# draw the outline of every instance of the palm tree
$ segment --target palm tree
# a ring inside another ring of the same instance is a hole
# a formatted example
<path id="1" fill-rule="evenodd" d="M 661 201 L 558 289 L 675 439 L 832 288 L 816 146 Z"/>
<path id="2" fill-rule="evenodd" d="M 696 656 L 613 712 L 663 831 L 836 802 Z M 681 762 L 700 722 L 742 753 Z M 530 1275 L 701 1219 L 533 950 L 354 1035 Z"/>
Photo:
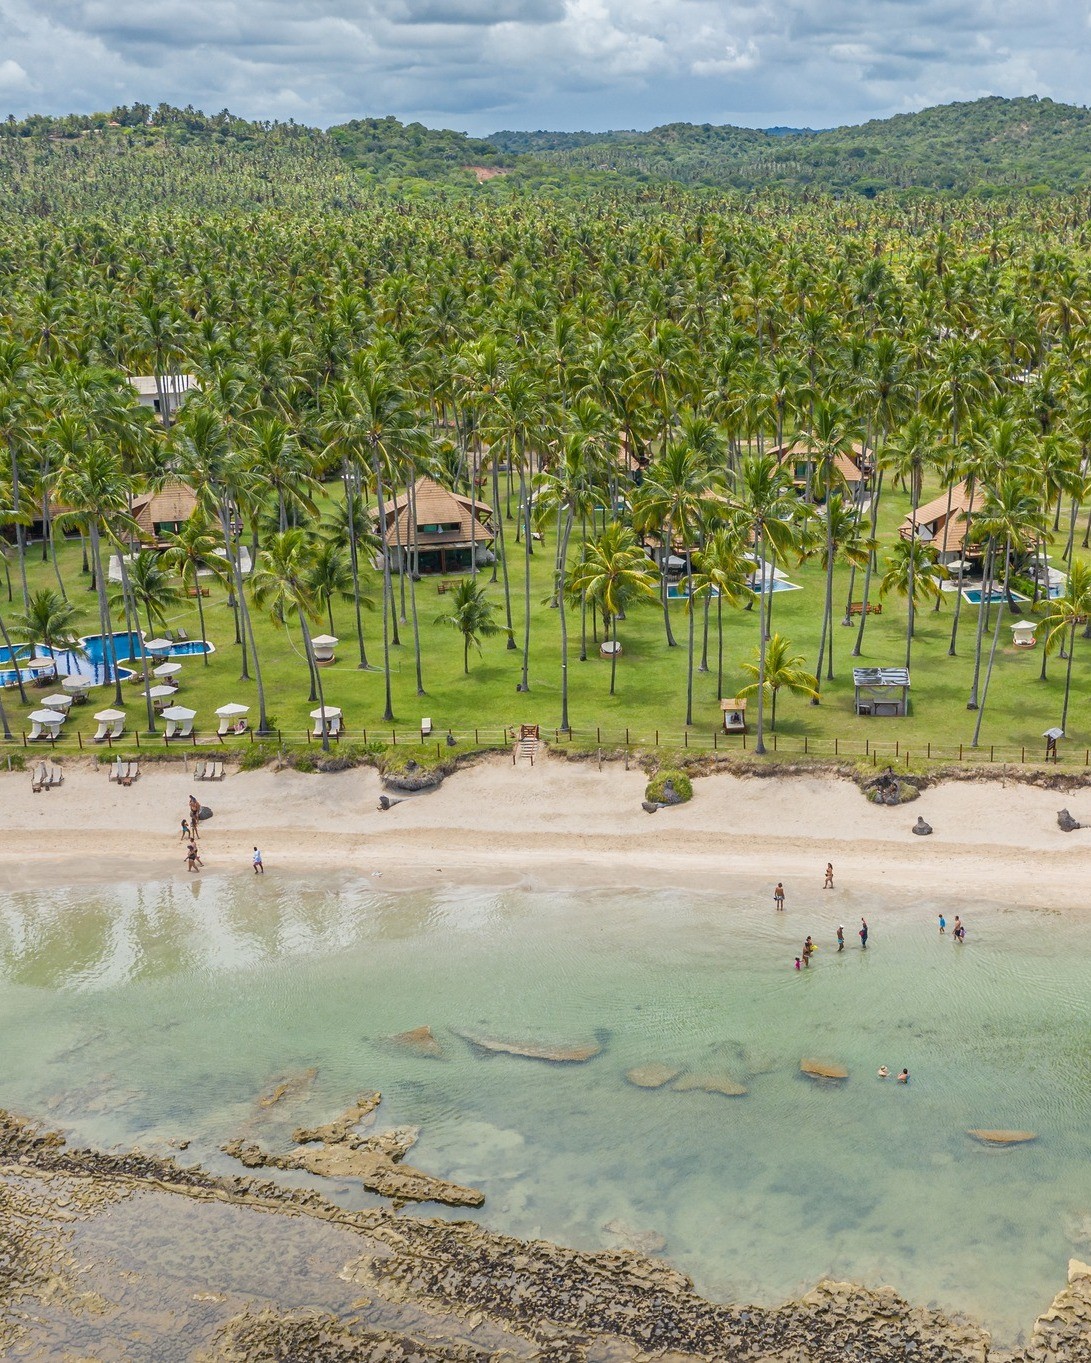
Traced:
<path id="1" fill-rule="evenodd" d="M 26 611 L 11 617 L 16 636 L 22 638 L 32 649 L 41 646 L 51 653 L 69 651 L 82 656 L 83 651 L 79 638 L 76 622 L 80 613 L 79 608 L 51 588 L 44 588 L 31 595 L 30 604 Z"/>
<path id="2" fill-rule="evenodd" d="M 768 642 L 767 650 L 760 650 L 757 663 L 746 661 L 741 664 L 744 671 L 755 678 L 754 682 L 740 689 L 738 693 L 741 697 L 757 692 L 760 700 L 762 689 L 769 693 L 771 701 L 770 731 L 775 731 L 777 695 L 780 689 L 812 699 L 818 694 L 818 681 L 814 675 L 805 671 L 801 665 L 804 660 L 802 655 L 791 655 L 791 641 L 775 632 Z"/>
<path id="3" fill-rule="evenodd" d="M 922 602 L 943 598 L 942 582 L 949 576 L 948 570 L 938 562 L 939 551 L 936 544 L 914 539 L 898 539 L 886 560 L 887 568 L 880 582 L 879 593 L 881 600 L 892 592 L 906 598 L 908 603 L 907 618 L 905 664 L 907 671 L 911 664 L 911 651 L 915 628 L 915 611 Z"/>
<path id="4" fill-rule="evenodd" d="M 863 531 L 857 506 L 847 504 L 839 492 L 828 496 L 821 515 L 825 523 L 825 531 L 822 559 L 826 577 L 825 598 L 825 616 L 816 671 L 815 675 L 820 677 L 824 652 L 827 656 L 827 681 L 834 678 L 833 664 L 834 632 L 832 617 L 833 595 L 833 570 L 838 561 L 849 564 L 854 569 L 865 567 L 870 562 L 878 542 Z"/>
<path id="5" fill-rule="evenodd" d="M 326 609 L 330 635 L 335 634 L 332 602 L 335 596 L 346 602 L 354 601 L 354 582 L 350 564 L 340 543 L 324 538 L 314 546 L 310 585 L 319 602 Z M 374 604 L 361 596 L 361 604 L 371 608 Z"/>
<path id="6" fill-rule="evenodd" d="M 690 579 L 691 591 L 686 610 L 693 610 L 696 600 L 714 598 L 716 602 L 717 630 L 717 699 L 723 699 L 723 666 L 724 650 L 723 605 L 739 606 L 752 600 L 753 593 L 749 583 L 754 564 L 745 551 L 743 535 L 736 520 L 712 532 L 693 559 L 697 570 Z"/>
<path id="7" fill-rule="evenodd" d="M 648 561 L 632 530 L 616 520 L 605 527 L 601 535 L 586 546 L 584 556 L 569 574 L 569 586 L 571 590 L 583 592 L 597 604 L 602 614 L 606 640 L 616 645 L 611 649 L 611 676 L 609 694 L 615 694 L 617 648 L 616 622 L 631 602 L 656 598 L 656 578 L 648 569 Z"/>
<path id="8" fill-rule="evenodd" d="M 460 578 L 454 590 L 451 610 L 437 617 L 435 624 L 452 626 L 463 635 L 464 653 L 464 674 L 469 675 L 468 654 L 472 643 L 480 654 L 480 640 L 501 633 L 501 628 L 493 618 L 495 608 L 487 598 L 487 588 L 472 575 Z"/>
<path id="9" fill-rule="evenodd" d="M 196 600 L 201 638 L 207 638 L 204 618 L 203 593 L 200 577 L 201 570 L 209 571 L 219 583 L 230 584 L 230 563 L 219 551 L 219 542 L 212 532 L 204 515 L 197 511 L 182 526 L 178 532 L 167 533 L 162 537 L 166 546 L 162 556 L 164 566 L 177 573 L 184 589 L 192 592 Z M 204 666 L 210 666 L 210 656 L 207 651 L 202 654 Z"/>
<path id="10" fill-rule="evenodd" d="M 771 583 L 773 569 L 777 556 L 783 556 L 799 543 L 801 504 L 793 489 L 787 472 L 773 455 L 751 455 L 741 461 L 735 479 L 734 504 L 741 514 L 757 553 L 757 570 L 759 577 L 759 683 L 757 690 L 757 728 L 755 752 L 765 754 L 764 731 L 765 666 L 768 625 L 766 613 L 767 585 Z M 767 552 L 772 560 L 766 563 Z"/>
<path id="11" fill-rule="evenodd" d="M 157 626 L 164 626 L 168 611 L 179 604 L 183 599 L 181 590 L 172 580 L 168 565 L 163 562 L 159 554 L 153 550 L 143 549 L 133 556 L 128 565 L 128 588 L 134 603 L 144 609 L 149 636 L 157 633 Z"/>
<path id="12" fill-rule="evenodd" d="M 1060 727 L 1066 729 L 1070 693 L 1072 665 L 1077 627 L 1091 621 L 1091 567 L 1083 559 L 1074 559 L 1070 567 L 1064 595 L 1052 601 L 1050 612 L 1042 621 L 1044 627 L 1049 631 L 1045 643 L 1045 651 L 1051 653 L 1059 646 L 1064 651 L 1066 633 L 1068 638 L 1063 705 Z"/>
<path id="13" fill-rule="evenodd" d="M 273 619 L 286 627 L 292 618 L 298 618 L 310 674 L 317 690 L 318 705 L 324 710 L 325 704 L 321 673 L 315 659 L 309 622 L 320 619 L 321 605 L 311 581 L 314 565 L 314 545 L 306 531 L 297 527 L 271 536 L 268 545 L 262 551 L 250 581 L 254 601 L 260 608 L 267 608 Z M 329 752 L 328 726 L 322 724 L 322 748 Z"/>

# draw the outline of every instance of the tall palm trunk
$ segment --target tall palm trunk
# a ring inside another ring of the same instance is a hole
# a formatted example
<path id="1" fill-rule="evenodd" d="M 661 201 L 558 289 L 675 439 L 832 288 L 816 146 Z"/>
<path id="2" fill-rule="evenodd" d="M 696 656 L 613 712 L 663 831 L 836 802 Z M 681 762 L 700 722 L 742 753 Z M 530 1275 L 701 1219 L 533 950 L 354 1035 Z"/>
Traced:
<path id="1" fill-rule="evenodd" d="M 1069 704 L 1073 656 L 1077 621 L 1073 620 L 1071 627 L 1065 677 L 1065 681 L 1061 722 L 1060 726 L 1062 730 L 1066 729 Z"/>
<path id="2" fill-rule="evenodd" d="M 1004 607 L 1008 595 L 1010 580 L 1010 538 L 1006 538 L 1004 548 L 1004 583 L 1002 596 L 998 606 L 983 690 L 971 746 L 977 748 L 997 649 Z"/>
<path id="3" fill-rule="evenodd" d="M 688 546 L 686 552 L 686 567 L 688 626 L 687 653 L 687 690 L 685 723 L 687 727 L 693 724 L 693 687 L 695 632 L 695 618 L 692 579 L 691 554 Z"/>
<path id="4" fill-rule="evenodd" d="M 157 735 L 154 706 L 150 692 L 152 683 L 151 660 L 148 656 L 138 630 L 136 631 L 144 682 L 143 686 L 148 726 L 147 731 L 149 736 Z M 132 592 L 123 547 L 119 545 L 118 555 L 123 597 L 127 604 L 131 606 L 135 617 L 136 605 Z M 152 633 L 151 609 L 148 603 L 148 619 L 149 633 Z"/>
<path id="5" fill-rule="evenodd" d="M 193 562 L 193 578 L 199 622 L 199 630 L 202 640 L 207 639 L 201 585 L 199 579 L 197 561 Z M 207 649 L 202 655 L 203 666 L 207 668 L 210 664 L 210 657 Z"/>
<path id="6" fill-rule="evenodd" d="M 905 667 L 908 672 L 911 664 L 911 650 L 915 627 L 915 596 L 916 588 L 915 565 L 917 546 L 917 515 L 919 503 L 920 480 L 914 475 L 912 490 L 910 551 L 908 577 L 908 593 Z"/>
<path id="7" fill-rule="evenodd" d="M 514 637 L 514 630 L 511 604 L 509 574 L 504 541 L 504 524 L 505 516 L 500 509 L 499 472 L 495 458 L 492 463 L 493 512 L 496 518 L 495 559 L 499 561 L 502 572 L 502 577 L 507 634 L 506 649 L 513 652 L 517 647 Z M 493 581 L 496 581 L 496 561 L 494 561 Z M 509 448 L 508 456 L 509 478 L 511 461 Z"/>
<path id="8" fill-rule="evenodd" d="M 669 610 L 668 579 L 668 563 L 672 549 L 672 529 L 670 517 L 664 523 L 662 531 L 662 540 L 660 568 L 660 595 L 664 618 L 664 623 L 667 646 L 672 648 L 676 646 L 676 641 L 672 632 Z"/>
<path id="9" fill-rule="evenodd" d="M 955 600 L 951 638 L 947 656 L 955 656 L 962 601 L 962 593 L 966 551 L 969 543 L 971 526 L 974 491 L 974 480 L 971 476 L 967 483 L 968 498 L 962 549 L 959 560 L 959 568 L 956 580 Z M 944 539 L 945 546 L 947 529 L 945 524 Z"/>
<path id="10" fill-rule="evenodd" d="M 376 482 L 376 499 L 383 567 L 382 613 L 383 617 L 383 645 L 385 688 L 385 706 L 383 714 L 383 722 L 394 723 L 390 666 L 390 625 L 392 590 L 389 549 L 386 543 L 386 523 L 384 491 L 379 451 L 375 449 L 372 455 L 372 467 Z"/>
<path id="11" fill-rule="evenodd" d="M 324 752 L 329 753 L 330 747 L 328 725 L 325 715 L 325 708 L 324 691 L 321 679 L 321 670 L 318 665 L 314 653 L 310 632 L 305 615 L 301 610 L 299 615 L 307 660 L 316 684 L 318 705 L 322 712 L 323 717 L 321 721 L 322 734 L 321 745 Z"/>
<path id="12" fill-rule="evenodd" d="M 100 532 L 93 517 L 89 522 L 89 530 L 99 612 L 103 651 L 104 685 L 110 681 L 110 664 L 112 659 L 115 688 L 115 703 L 120 709 L 123 699 L 116 646 L 109 615 L 101 553 Z"/>
<path id="13" fill-rule="evenodd" d="M 518 690 L 524 693 L 529 692 L 529 661 L 531 622 L 531 510 L 526 481 L 525 450 L 519 449 L 519 472 L 522 513 L 522 526 L 524 541 L 524 564 L 525 570 L 524 593 L 524 639 L 521 678 Z"/>
<path id="14" fill-rule="evenodd" d="M 356 508 L 357 486 L 355 471 L 351 469 L 347 457 L 342 463 L 342 478 L 345 492 L 348 515 L 348 533 L 350 564 L 353 586 L 354 619 L 359 653 L 358 670 L 368 670 L 362 622 L 359 562 L 359 548 L 356 530 Z M 333 634 L 332 623 L 330 633 Z"/>
<path id="15" fill-rule="evenodd" d="M 416 599 L 416 581 L 418 573 L 418 559 L 419 555 L 417 535 L 415 485 L 407 487 L 410 511 L 409 581 L 410 589 L 410 612 L 414 643 L 416 682 L 416 694 L 423 697 L 426 693 L 423 685 L 422 668 L 422 658 L 419 623 Z"/>
<path id="16" fill-rule="evenodd" d="M 14 736 L 10 728 L 7 711 L 3 703 L 2 694 L 2 688 L 0 688 L 0 730 L 5 740 L 11 740 Z"/>
<path id="17" fill-rule="evenodd" d="M 982 579 L 981 596 L 975 639 L 975 661 L 970 694 L 966 708 L 973 710 L 978 708 L 979 700 L 978 695 L 984 632 L 991 602 L 995 565 L 994 559 L 995 547 L 994 540 L 990 538 L 986 549 L 985 568 Z"/>
<path id="18" fill-rule="evenodd" d="M 26 569 L 26 541 L 25 530 L 21 518 L 21 494 L 18 459 L 14 440 L 9 438 L 7 442 L 11 469 L 13 517 L 15 525 L 17 556 L 24 610 L 28 612 L 30 602 Z"/>
<path id="19" fill-rule="evenodd" d="M 7 629 L 2 616 L 0 616 L 0 638 L 2 638 L 10 660 L 10 664 L 15 673 L 16 682 L 22 704 L 28 704 L 21 668 L 17 658 L 16 651 L 12 645 Z M 5 732 L 5 737 L 11 736 Z"/>
<path id="20" fill-rule="evenodd" d="M 861 653 L 863 637 L 868 615 L 868 608 L 872 578 L 878 552 L 873 548 L 869 554 L 865 572 L 861 614 L 855 642 L 851 655 L 853 657 L 859 657 Z M 877 475 L 875 491 L 872 501 L 870 535 L 873 541 L 876 537 L 879 501 L 881 495 L 884 471 L 880 469 Z"/>
<path id="21" fill-rule="evenodd" d="M 765 529 L 762 523 L 759 533 L 759 646 L 759 665 L 757 695 L 757 730 L 755 752 L 760 755 L 766 752 L 764 740 L 764 694 L 767 636 L 765 614 L 766 581 L 765 562 Z"/>
<path id="22" fill-rule="evenodd" d="M 569 506 L 560 539 L 557 573 L 557 591 L 561 644 L 561 707 L 560 730 L 564 732 L 570 732 L 568 693 L 568 636 L 566 606 L 565 575 L 568 546 L 574 522 L 574 510 Z"/>
<path id="23" fill-rule="evenodd" d="M 615 695 L 616 666 L 617 654 L 616 617 L 610 616 L 604 618 L 604 637 L 612 643 L 611 654 L 611 673 L 609 695 Z"/>
<path id="24" fill-rule="evenodd" d="M 249 607 L 245 597 L 244 583 L 240 558 L 235 549 L 226 502 L 220 498 L 217 505 L 226 551 L 231 568 L 243 650 L 243 680 L 249 680 L 246 668 L 246 645 L 249 638 L 250 652 L 254 666 L 254 678 L 258 694 L 259 718 L 257 732 L 259 736 L 267 735 L 269 731 L 266 708 L 266 701 L 260 664 Z"/>

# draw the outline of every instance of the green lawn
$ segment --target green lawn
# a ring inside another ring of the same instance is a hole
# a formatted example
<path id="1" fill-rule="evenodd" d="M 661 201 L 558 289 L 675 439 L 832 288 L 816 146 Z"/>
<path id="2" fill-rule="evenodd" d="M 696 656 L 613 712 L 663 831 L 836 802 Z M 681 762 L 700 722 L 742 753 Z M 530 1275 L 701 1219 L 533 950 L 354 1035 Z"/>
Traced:
<path id="1" fill-rule="evenodd" d="M 437 730 L 495 738 L 502 726 L 536 722 L 549 732 L 559 723 L 560 678 L 558 613 L 547 605 L 553 561 L 549 534 L 532 557 L 530 694 L 518 694 L 521 651 L 507 649 L 502 635 L 485 641 L 481 657 L 471 652 L 469 676 L 462 674 L 462 640 L 453 628 L 435 623 L 449 601 L 427 577 L 416 585 L 426 696 L 417 697 L 411 623 L 401 625 L 401 644 L 390 652 L 396 726 L 408 734 L 428 715 Z M 919 615 L 912 670 L 911 713 L 907 718 L 858 718 L 852 713 L 851 650 L 856 632 L 840 625 L 848 584 L 847 570 L 838 570 L 835 583 L 835 682 L 824 682 L 821 706 L 785 695 L 778 702 L 777 732 L 788 748 L 807 740 L 842 740 L 852 750 L 865 742 L 900 743 L 924 754 L 925 745 L 969 745 L 976 716 L 965 708 L 971 677 L 977 609 L 964 603 L 957 658 L 947 657 L 953 600 L 946 600 L 940 614 L 925 608 Z M 617 741 L 628 728 L 632 742 L 649 742 L 658 729 L 663 744 L 681 746 L 684 731 L 687 615 L 682 601 L 670 606 L 679 647 L 666 648 L 660 608 L 643 604 L 618 625 L 624 652 L 617 667 L 617 695 L 608 696 L 610 665 L 591 644 L 586 662 L 579 662 L 579 611 L 570 609 L 570 717 L 578 740 Z M 1064 662 L 1051 658 L 1048 681 L 1040 682 L 1041 647 L 1014 650 L 1006 613 L 981 742 L 1041 752 L 1041 732 L 1060 720 Z M 217 649 L 206 667 L 199 658 L 185 661 L 179 702 L 197 709 L 197 732 L 207 735 L 215 726 L 214 708 L 230 700 L 256 705 L 254 682 L 239 681 L 240 654 L 224 592 L 216 587 L 205 604 L 208 635 Z M 291 636 L 257 611 L 254 616 L 270 714 L 286 736 L 300 741 L 309 725 L 308 681 L 298 631 Z M 350 605 L 337 604 L 334 631 L 341 639 L 336 663 L 322 670 L 327 703 L 342 706 L 351 738 L 383 736 L 383 677 L 381 671 L 358 671 Z M 821 617 L 823 584 L 821 568 L 814 562 L 787 569 L 801 590 L 775 594 L 772 623 L 814 667 Z M 905 603 L 892 597 L 867 623 L 861 663 L 899 666 L 904 660 Z M 755 654 L 758 612 L 725 608 L 725 695 L 746 683 L 738 662 Z M 693 743 L 706 743 L 719 725 L 714 614 L 709 637 L 709 672 L 695 674 Z M 1086 700 L 1091 644 L 1077 641 L 1066 751 L 1082 753 L 1091 743 Z M 94 601 L 80 572 L 80 546 L 72 542 L 62 549 L 61 568 L 73 598 L 86 604 L 83 632 L 97 632 Z M 93 732 L 92 711 L 111 703 L 112 689 L 92 692 L 92 704 L 75 708 L 65 732 Z M 522 550 L 509 544 L 516 641 L 522 641 Z M 880 531 L 888 544 L 907 508 L 906 496 L 886 493 Z M 364 615 L 369 662 L 382 665 L 381 616 L 377 610 Z M 197 606 L 189 600 L 166 623 L 198 637 Z M 52 569 L 41 563 L 39 545 L 29 554 L 32 587 L 53 583 Z M 142 692 L 127 685 L 126 703 L 132 721 L 144 728 Z M 26 711 L 13 690 L 4 693 L 13 727 L 22 727 Z M 488 589 L 502 621 L 500 582 Z M 861 576 L 853 595 L 862 595 Z"/>

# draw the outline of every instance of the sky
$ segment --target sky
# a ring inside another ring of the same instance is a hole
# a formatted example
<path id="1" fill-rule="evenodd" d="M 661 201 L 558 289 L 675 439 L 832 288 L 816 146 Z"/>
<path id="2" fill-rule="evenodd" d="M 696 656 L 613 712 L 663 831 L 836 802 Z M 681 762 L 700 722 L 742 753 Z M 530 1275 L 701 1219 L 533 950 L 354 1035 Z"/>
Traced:
<path id="1" fill-rule="evenodd" d="M 388 115 L 479 135 L 500 129 L 643 129 L 673 121 L 751 126 L 830 127 L 990 94 L 1043 96 L 1084 104 L 1091 39 L 1090 0 L 662 0 L 0 0 L 0 114 L 90 112 L 136 101 L 198 106 L 211 114 L 225 107 L 247 118 L 289 119 L 323 127 L 355 117 Z"/>

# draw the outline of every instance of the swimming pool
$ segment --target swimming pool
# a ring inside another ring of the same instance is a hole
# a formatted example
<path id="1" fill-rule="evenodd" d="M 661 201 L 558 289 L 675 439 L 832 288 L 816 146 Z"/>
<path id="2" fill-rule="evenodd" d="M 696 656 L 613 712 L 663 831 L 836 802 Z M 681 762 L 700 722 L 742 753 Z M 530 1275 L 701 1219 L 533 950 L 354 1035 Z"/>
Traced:
<path id="1" fill-rule="evenodd" d="M 983 587 L 978 586 L 970 588 L 964 588 L 962 593 L 963 597 L 969 604 L 978 605 L 982 604 Z M 995 585 L 991 590 L 989 596 L 989 604 L 995 604 L 1005 600 L 1005 595 L 1002 588 Z M 1010 597 L 1016 602 L 1027 602 L 1030 598 L 1013 590 Z"/>
<path id="2" fill-rule="evenodd" d="M 784 591 L 792 591 L 801 589 L 800 585 L 781 579 L 766 582 L 765 590 L 766 594 Z M 751 590 L 757 594 L 760 590 L 760 584 L 757 578 L 753 578 L 747 583 Z"/>
<path id="3" fill-rule="evenodd" d="M 669 583 L 667 589 L 667 599 L 672 601 L 688 599 L 690 594 L 688 589 L 681 583 Z M 709 594 L 714 598 L 719 596 L 718 590 L 713 588 Z"/>
<path id="4" fill-rule="evenodd" d="M 78 676 L 86 678 L 96 685 L 112 679 L 104 662 L 104 635 L 92 635 L 80 638 L 83 654 L 58 650 L 53 654 L 45 648 L 37 648 L 32 658 L 27 649 L 15 648 L 25 679 L 35 661 L 45 662 L 54 657 L 58 674 L 62 676 Z M 207 640 L 185 640 L 171 643 L 166 650 L 156 650 L 155 658 L 161 661 L 167 657 L 182 657 L 209 654 L 215 651 L 215 646 Z M 117 632 L 113 636 L 118 662 L 140 657 L 142 635 L 135 632 Z M 10 669 L 0 670 L 0 685 L 13 685 L 16 681 L 15 670 Z M 0 650 L 0 664 L 11 661 L 11 653 L 5 648 Z M 123 681 L 133 676 L 133 669 L 118 667 Z M 114 656 L 111 651 L 109 659 L 111 664 Z"/>

